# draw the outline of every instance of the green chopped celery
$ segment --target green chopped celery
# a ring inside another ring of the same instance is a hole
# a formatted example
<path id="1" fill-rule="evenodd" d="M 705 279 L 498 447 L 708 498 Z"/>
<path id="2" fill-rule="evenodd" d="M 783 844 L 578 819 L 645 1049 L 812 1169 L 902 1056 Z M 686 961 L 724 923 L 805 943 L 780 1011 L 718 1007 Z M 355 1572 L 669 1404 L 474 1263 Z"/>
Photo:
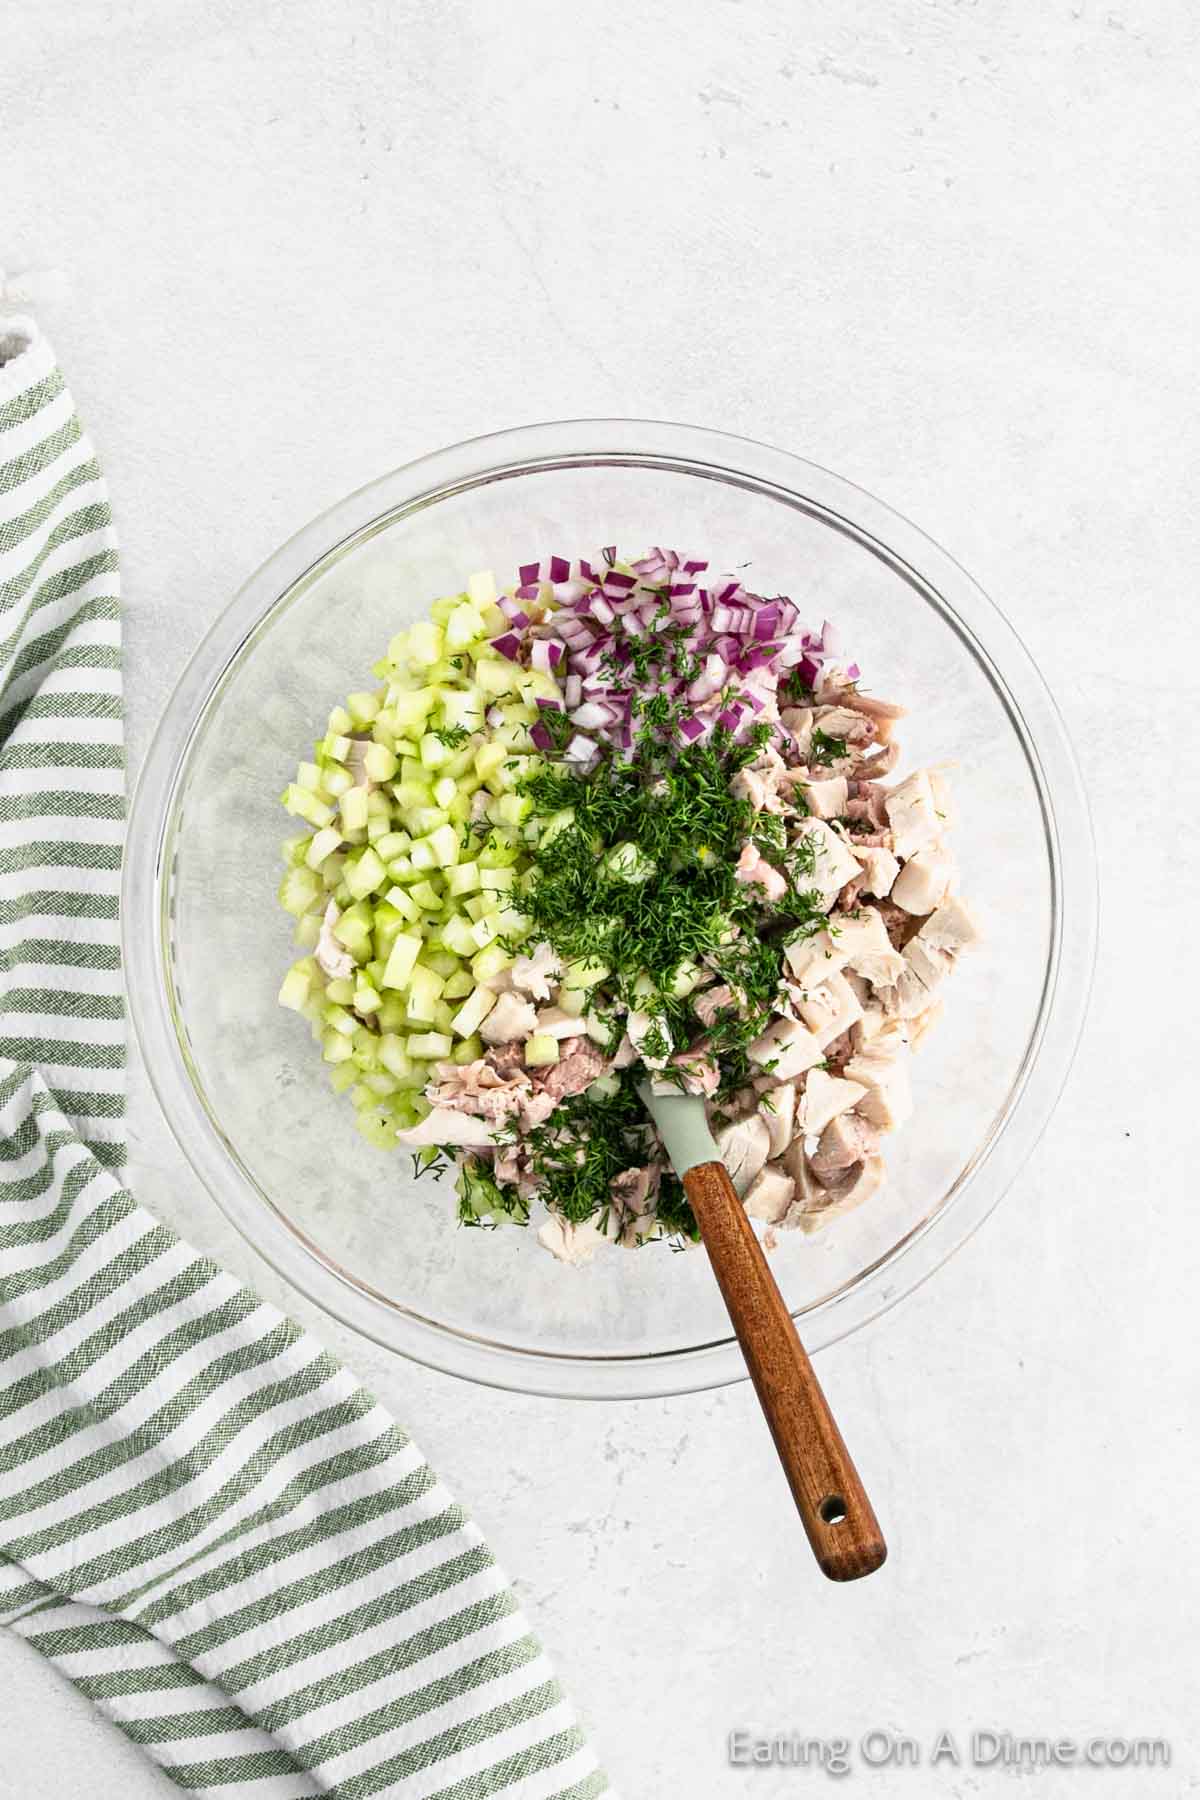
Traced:
<path id="1" fill-rule="evenodd" d="M 482 885 L 482 876 L 478 864 L 473 861 L 459 863 L 447 869 L 445 877 L 447 892 L 455 897 L 472 893 Z M 497 874 L 501 871 L 489 871 L 490 874 Z"/>
<path id="2" fill-rule="evenodd" d="M 315 913 L 307 913 L 298 919 L 293 935 L 294 943 L 303 950 L 310 951 L 315 949 L 319 941 L 321 922 Z"/>
<path id="3" fill-rule="evenodd" d="M 449 1035 L 435 1031 L 422 1034 L 413 1034 L 409 1039 L 409 1045 L 413 1055 L 432 1060 L 450 1058 L 453 1048 L 453 1041 Z"/>
<path id="4" fill-rule="evenodd" d="M 347 860 L 344 877 L 347 887 L 356 900 L 361 900 L 385 886 L 389 879 L 387 867 L 369 844 L 356 856 Z"/>
<path id="5" fill-rule="evenodd" d="M 382 1102 L 370 1107 L 365 1107 L 356 1111 L 356 1123 L 361 1135 L 375 1148 L 389 1151 L 397 1149 L 397 1120 L 392 1107 Z"/>
<path id="6" fill-rule="evenodd" d="M 436 1008 L 442 992 L 443 981 L 441 976 L 421 962 L 417 962 L 411 972 L 408 984 L 407 1016 L 410 1022 L 432 1024 L 436 1021 Z M 422 1053 L 414 1050 L 411 1054 L 418 1055 Z"/>
<path id="7" fill-rule="evenodd" d="M 340 831 L 335 827 L 330 826 L 317 831 L 308 842 L 307 850 L 303 860 L 307 867 L 319 872 L 323 865 L 339 848 L 342 840 Z"/>
<path id="8" fill-rule="evenodd" d="M 395 1033 L 388 1032 L 381 1034 L 379 1046 L 379 1059 L 382 1066 L 393 1078 L 401 1079 L 411 1072 L 411 1062 L 407 1052 L 404 1039 Z"/>
<path id="9" fill-rule="evenodd" d="M 348 831 L 365 830 L 368 822 L 368 791 L 362 787 L 355 786 L 346 791 L 340 798 L 339 809 L 343 827 Z"/>
<path id="10" fill-rule="evenodd" d="M 549 1066 L 558 1062 L 560 1054 L 558 1040 L 549 1034 L 534 1033 L 524 1044 L 523 1056 L 526 1066 L 531 1068 Z"/>
<path id="11" fill-rule="evenodd" d="M 350 714 L 343 706 L 337 706 L 330 712 L 328 720 L 328 731 L 330 735 L 344 735 L 351 731 L 353 724 Z"/>
<path id="12" fill-rule="evenodd" d="M 353 1047 L 350 1041 L 336 1030 L 328 1029 L 323 1033 L 321 1038 L 323 1059 L 329 1064 L 348 1064 L 353 1054 Z"/>
<path id="13" fill-rule="evenodd" d="M 286 810 L 318 829 L 329 825 L 334 816 L 333 809 L 314 793 L 293 783 L 283 792 L 282 803 Z"/>
<path id="14" fill-rule="evenodd" d="M 405 1003 L 403 997 L 396 993 L 384 993 L 377 1017 L 381 1032 L 385 1034 L 402 1034 L 407 1028 L 407 1016 Z"/>
<path id="15" fill-rule="evenodd" d="M 336 1060 L 330 1072 L 330 1083 L 335 1093 L 339 1095 L 345 1093 L 356 1083 L 357 1071 L 350 1059 Z"/>
<path id="16" fill-rule="evenodd" d="M 306 868 L 293 868 L 286 872 L 280 884 L 278 892 L 279 902 L 287 912 L 297 917 L 311 910 L 323 896 L 323 883 L 316 873 Z"/>
<path id="17" fill-rule="evenodd" d="M 427 878 L 415 884 L 411 889 L 412 897 L 425 913 L 439 913 L 442 909 L 442 900 L 438 891 Z"/>
<path id="18" fill-rule="evenodd" d="M 475 990 L 476 984 L 470 970 L 459 965 L 458 970 L 447 978 L 443 990 L 443 998 L 448 1001 L 464 999 Z"/>
<path id="19" fill-rule="evenodd" d="M 347 696 L 346 705 L 355 729 L 361 730 L 371 725 L 381 709 L 381 700 L 379 694 L 368 692 L 359 692 Z"/>
<path id="20" fill-rule="evenodd" d="M 304 963 L 298 963 L 291 968 L 285 976 L 278 995 L 279 1003 L 290 1010 L 301 1011 L 309 999 L 312 982 L 309 967 Z"/>
<path id="21" fill-rule="evenodd" d="M 355 1011 L 361 1016 L 369 1016 L 378 1010 L 381 1003 L 381 994 L 360 974 L 353 986 L 353 1003 Z"/>
<path id="22" fill-rule="evenodd" d="M 354 980 L 350 978 L 332 978 L 325 985 L 325 997 L 328 1002 L 344 1007 L 348 1007 L 352 1005 L 354 994 Z"/>
<path id="23" fill-rule="evenodd" d="M 396 989 L 407 988 L 422 947 L 422 941 L 414 935 L 402 932 L 396 936 L 390 951 L 384 976 L 384 987 Z"/>

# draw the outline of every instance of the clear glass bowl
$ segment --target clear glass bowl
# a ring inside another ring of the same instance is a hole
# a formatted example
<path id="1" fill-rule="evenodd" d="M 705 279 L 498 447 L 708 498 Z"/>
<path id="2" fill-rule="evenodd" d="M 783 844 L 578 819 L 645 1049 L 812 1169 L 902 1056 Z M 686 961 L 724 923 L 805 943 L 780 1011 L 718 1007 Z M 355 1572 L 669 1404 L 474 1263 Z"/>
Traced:
<path id="1" fill-rule="evenodd" d="M 280 842 L 289 829 L 278 795 L 333 704 L 363 683 L 390 636 L 481 567 L 508 578 L 519 562 L 557 550 L 569 556 L 615 541 L 630 553 L 663 542 L 748 571 L 756 590 L 790 592 L 811 620 L 835 619 L 871 690 L 906 703 L 902 766 L 954 764 L 955 846 L 987 940 L 954 976 L 944 1018 L 915 1061 L 916 1115 L 886 1146 L 891 1179 L 881 1196 L 812 1237 L 790 1234 L 774 1253 L 773 1268 L 810 1348 L 819 1348 L 876 1316 L 934 1271 L 986 1216 L 1028 1155 L 1053 1110 L 1082 1025 L 1094 949 L 1095 873 L 1086 803 L 1063 724 L 1032 661 L 1008 625 L 967 574 L 916 528 L 846 481 L 785 453 L 711 431 L 636 421 L 589 421 L 528 427 L 458 445 L 382 477 L 308 525 L 248 580 L 187 667 L 151 746 L 133 805 L 125 876 L 124 933 L 133 1022 L 160 1101 L 181 1145 L 221 1207 L 259 1252 L 323 1308 L 411 1358 L 481 1381 L 533 1392 L 619 1398 L 690 1390 L 738 1379 L 745 1371 L 704 1253 L 610 1252 L 579 1272 L 556 1263 L 526 1231 L 459 1230 L 447 1186 L 412 1180 L 408 1157 L 375 1152 L 358 1135 L 348 1103 L 333 1096 L 305 1023 L 274 1003 L 292 949 L 290 923 L 275 904 Z"/>

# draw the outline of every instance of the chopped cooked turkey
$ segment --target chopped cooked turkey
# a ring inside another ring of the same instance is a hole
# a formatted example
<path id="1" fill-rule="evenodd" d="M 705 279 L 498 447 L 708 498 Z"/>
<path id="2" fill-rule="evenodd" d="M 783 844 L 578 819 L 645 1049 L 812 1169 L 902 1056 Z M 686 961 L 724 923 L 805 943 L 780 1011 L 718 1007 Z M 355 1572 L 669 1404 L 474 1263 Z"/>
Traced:
<path id="1" fill-rule="evenodd" d="M 769 1156 L 774 1159 L 784 1153 L 794 1134 L 794 1127 L 796 1103 L 796 1088 L 794 1083 L 784 1083 L 767 1090 L 760 1102 L 760 1112 L 767 1127 L 769 1140 Z"/>
<path id="2" fill-rule="evenodd" d="M 317 963 L 330 979 L 349 979 L 354 976 L 356 968 L 355 960 L 334 935 L 334 929 L 341 915 L 335 901 L 330 900 L 323 916 L 315 954 Z"/>
<path id="3" fill-rule="evenodd" d="M 891 946 L 881 913 L 875 908 L 866 905 L 851 913 L 839 916 L 836 925 L 836 946 L 846 968 L 865 979 L 874 986 L 887 985 L 896 980 L 903 966 L 903 957 Z"/>
<path id="4" fill-rule="evenodd" d="M 588 1026 L 584 1017 L 570 1014 L 557 1006 L 546 1006 L 537 1011 L 533 1030 L 540 1035 L 552 1037 L 560 1042 L 570 1038 L 587 1034 Z"/>
<path id="5" fill-rule="evenodd" d="M 536 1030 L 537 1013 L 533 1003 L 514 992 L 509 991 L 500 994 L 491 1010 L 483 1020 L 479 1028 L 480 1035 L 484 1042 L 491 1045 L 499 1045 L 525 1039 Z"/>
<path id="6" fill-rule="evenodd" d="M 736 879 L 745 885 L 759 887 L 768 901 L 778 901 L 787 892 L 787 882 L 784 876 L 771 864 L 764 859 L 755 845 L 748 842 L 743 849 L 735 869 Z"/>
<path id="7" fill-rule="evenodd" d="M 848 1078 L 860 1084 L 867 1090 L 857 1109 L 863 1118 L 882 1131 L 897 1130 L 912 1115 L 913 1103 L 907 1059 L 902 1060 L 886 1050 L 867 1045 L 849 1060 L 845 1071 Z"/>
<path id="8" fill-rule="evenodd" d="M 822 1045 L 805 1024 L 787 1017 L 775 1019 L 773 1024 L 749 1045 L 747 1055 L 777 1081 L 792 1078 L 811 1068 L 823 1059 Z"/>
<path id="9" fill-rule="evenodd" d="M 785 945 L 784 956 L 798 984 L 817 983 L 840 971 L 846 962 L 840 935 L 836 943 L 827 928 L 812 935 L 795 938 Z"/>
<path id="10" fill-rule="evenodd" d="M 744 1002 L 742 997 L 725 983 L 698 992 L 693 999 L 693 1009 L 702 1026 L 712 1027 L 722 1012 L 739 1009 Z"/>
<path id="11" fill-rule="evenodd" d="M 591 1263 L 596 1251 L 609 1241 L 604 1232 L 591 1220 L 580 1223 L 570 1223 L 557 1214 L 551 1213 L 539 1228 L 537 1234 L 539 1243 L 560 1261 L 575 1266 Z"/>
<path id="12" fill-rule="evenodd" d="M 967 908 L 960 899 L 951 898 L 944 901 L 922 925 L 917 939 L 929 948 L 955 958 L 964 950 L 978 942 L 978 929 Z"/>
<path id="13" fill-rule="evenodd" d="M 557 979 L 561 972 L 561 961 L 556 952 L 547 944 L 541 942 L 531 953 L 517 956 L 511 967 L 511 982 L 514 987 L 540 1001 L 548 1001 L 551 995 L 551 983 Z"/>
<path id="14" fill-rule="evenodd" d="M 891 897 L 895 904 L 910 914 L 924 916 L 932 913 L 947 895 L 955 874 L 955 862 L 950 853 L 940 844 L 933 844 L 918 852 L 905 863 L 891 890 Z"/>
<path id="15" fill-rule="evenodd" d="M 397 1131 L 397 1142 L 403 1147 L 417 1149 L 439 1146 L 454 1146 L 479 1149 L 493 1146 L 492 1126 L 483 1117 L 458 1110 L 457 1106 L 435 1106 L 416 1126 Z"/>
<path id="16" fill-rule="evenodd" d="M 796 830 L 797 844 L 811 844 L 814 860 L 813 873 L 803 877 L 803 885 L 817 891 L 823 909 L 828 911 L 842 888 L 858 874 L 860 866 L 852 848 L 843 837 L 826 822 L 818 819 L 805 819 Z"/>
<path id="17" fill-rule="evenodd" d="M 766 1163 L 769 1150 L 769 1135 L 765 1121 L 756 1113 L 731 1123 L 716 1134 L 715 1143 L 735 1189 L 740 1197 L 744 1197 L 755 1178 Z"/>
<path id="18" fill-rule="evenodd" d="M 942 828 L 928 772 L 921 769 L 889 791 L 885 804 L 897 856 L 905 861 L 940 838 Z"/>
<path id="19" fill-rule="evenodd" d="M 859 883 L 860 891 L 879 898 L 885 898 L 890 894 L 900 870 L 899 862 L 892 852 L 882 847 L 855 844 L 853 851 L 862 871 Z"/>
<path id="20" fill-rule="evenodd" d="M 813 1069 L 808 1073 L 797 1111 L 797 1127 L 806 1136 L 818 1136 L 829 1122 L 840 1113 L 853 1109 L 867 1092 L 856 1080 L 832 1076 L 819 1069 Z"/>
<path id="21" fill-rule="evenodd" d="M 814 816 L 824 820 L 832 820 L 844 816 L 847 810 L 848 790 L 846 776 L 836 776 L 826 779 L 813 779 L 799 785 L 799 791 Z"/>
<path id="22" fill-rule="evenodd" d="M 807 1198 L 793 1205 L 784 1222 L 788 1226 L 795 1225 L 807 1232 L 817 1229 L 834 1213 L 843 1213 L 862 1205 L 880 1189 L 885 1178 L 885 1166 L 882 1156 L 875 1154 L 852 1166 L 840 1182 L 827 1187 L 815 1186 Z"/>
<path id="23" fill-rule="evenodd" d="M 797 1010 L 822 1049 L 847 1030 L 862 1016 L 862 1005 L 842 973 L 836 973 L 818 985 L 805 989 L 797 1003 Z"/>
<path id="24" fill-rule="evenodd" d="M 830 1119 L 821 1132 L 818 1147 L 809 1160 L 812 1173 L 818 1182 L 826 1186 L 835 1185 L 853 1166 L 878 1151 L 879 1133 L 875 1126 L 864 1114 L 864 1109 L 862 1103 L 856 1109 L 843 1111 Z"/>
<path id="25" fill-rule="evenodd" d="M 753 1179 L 746 1191 L 743 1202 L 747 1214 L 769 1225 L 781 1222 L 793 1200 L 795 1192 L 795 1180 L 782 1169 L 768 1161 Z"/>

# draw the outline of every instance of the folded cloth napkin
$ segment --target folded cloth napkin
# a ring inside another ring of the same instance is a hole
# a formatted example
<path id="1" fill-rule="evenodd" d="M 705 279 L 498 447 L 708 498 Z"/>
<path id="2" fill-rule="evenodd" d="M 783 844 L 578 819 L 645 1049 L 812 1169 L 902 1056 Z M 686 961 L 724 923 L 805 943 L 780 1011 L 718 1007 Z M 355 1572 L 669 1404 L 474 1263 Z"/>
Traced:
<path id="1" fill-rule="evenodd" d="M 49 347 L 29 319 L 0 322 L 0 1623 L 40 1650 L 186 1791 L 282 1800 L 319 1795 L 582 1800 L 611 1790 L 486 1544 L 398 1425 L 315 1341 L 148 1215 L 119 1184 L 124 1050 L 116 908 L 123 805 L 116 542 L 103 481 Z"/>

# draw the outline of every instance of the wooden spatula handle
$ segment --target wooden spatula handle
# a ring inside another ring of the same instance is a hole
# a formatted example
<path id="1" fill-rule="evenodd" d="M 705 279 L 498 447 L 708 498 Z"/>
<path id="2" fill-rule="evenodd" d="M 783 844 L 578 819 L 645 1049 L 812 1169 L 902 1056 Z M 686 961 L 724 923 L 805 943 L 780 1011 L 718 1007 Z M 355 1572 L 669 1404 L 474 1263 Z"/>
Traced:
<path id="1" fill-rule="evenodd" d="M 888 1552 L 878 1522 L 762 1249 L 723 1164 L 711 1161 L 692 1167 L 682 1178 L 816 1560 L 828 1578 L 842 1582 L 865 1576 L 881 1566 Z"/>

